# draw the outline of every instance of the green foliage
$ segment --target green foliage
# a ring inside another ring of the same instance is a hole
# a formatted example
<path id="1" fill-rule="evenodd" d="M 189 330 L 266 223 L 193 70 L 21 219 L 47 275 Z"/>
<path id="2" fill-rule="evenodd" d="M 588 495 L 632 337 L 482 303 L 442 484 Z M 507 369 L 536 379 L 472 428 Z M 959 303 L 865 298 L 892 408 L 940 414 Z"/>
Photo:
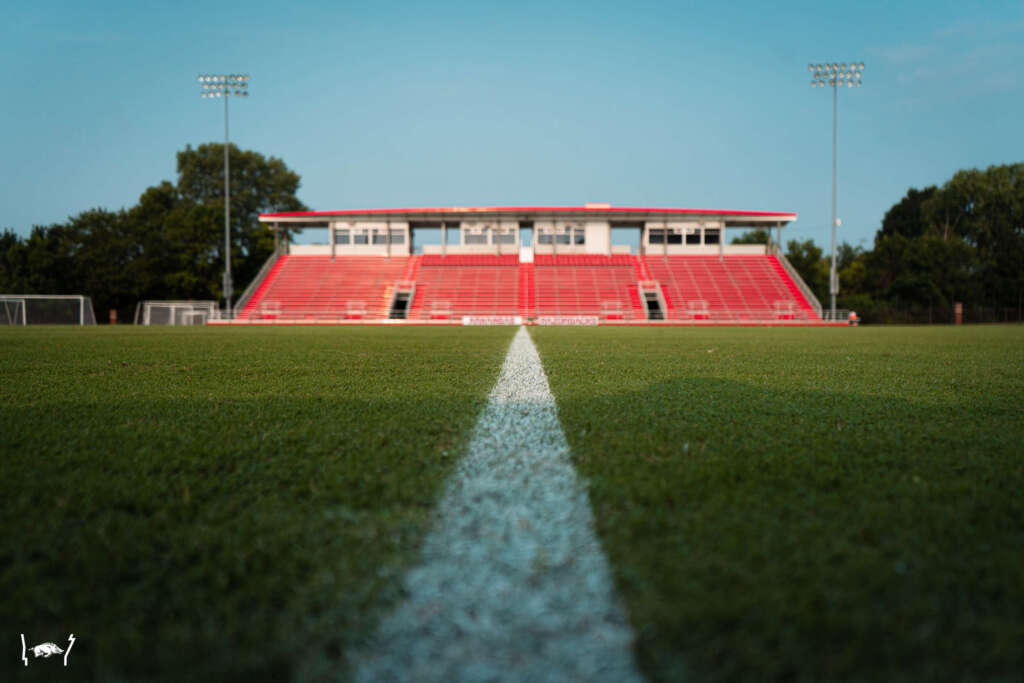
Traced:
<path id="1" fill-rule="evenodd" d="M 857 310 L 866 322 L 889 322 L 897 310 L 949 310 L 956 301 L 966 306 L 1016 308 L 1019 313 L 1024 297 L 1024 163 L 960 171 L 942 187 L 910 188 L 905 196 L 886 213 L 869 252 L 843 243 L 836 249 L 840 284 L 839 306 Z M 829 260 L 813 242 L 789 242 L 787 256 L 821 301 L 827 301 Z M 950 316 L 942 315 L 939 320 L 946 323 Z"/>
<path id="2" fill-rule="evenodd" d="M 974 169 L 958 171 L 925 208 L 934 230 L 945 240 L 953 240 L 957 235 L 975 252 L 977 261 L 975 275 L 979 281 L 980 295 L 986 301 L 1010 305 L 1018 304 L 1024 291 L 1024 163 L 999 166 L 992 166 L 985 170 Z"/>
<path id="3" fill-rule="evenodd" d="M 816 246 L 813 240 L 800 241 L 790 240 L 787 244 L 786 257 L 820 301 L 826 301 L 828 297 L 829 265 L 822 255 L 822 249 Z"/>
<path id="4" fill-rule="evenodd" d="M 25 241 L 7 230 L 0 238 L 0 293 L 85 294 L 91 296 L 98 317 L 104 321 L 107 309 L 117 309 L 120 320 L 130 320 L 136 303 L 144 299 L 219 299 L 223 297 L 222 277 L 224 266 L 223 144 L 204 144 L 194 149 L 190 146 L 177 154 L 178 182 L 164 181 L 145 190 L 134 207 L 116 212 L 96 208 L 69 218 L 66 223 L 35 228 Z M 273 235 L 257 221 L 260 212 L 300 210 L 305 208 L 295 196 L 301 179 L 280 160 L 230 145 L 231 195 L 232 268 L 237 294 L 253 278 L 273 250 Z"/>
<path id="5" fill-rule="evenodd" d="M 766 245 L 770 243 L 770 235 L 768 231 L 763 229 L 752 230 L 746 231 L 741 235 L 732 239 L 731 244 L 743 245 L 744 244 L 764 244 Z"/>
<path id="6" fill-rule="evenodd" d="M 1003 306 L 1019 306 L 1024 289 L 1024 163 L 958 171 L 942 188 L 931 187 L 921 191 L 911 188 L 905 198 L 889 211 L 877 236 L 873 252 L 866 257 L 869 280 L 875 282 L 875 298 L 899 304 L 949 305 L 955 301 Z"/>
<path id="7" fill-rule="evenodd" d="M 276 211 L 300 211 L 306 208 L 295 196 L 300 184 L 299 175 L 288 169 L 280 158 L 268 158 L 254 151 L 240 150 L 232 144 L 229 148 L 231 179 L 230 193 L 232 229 L 236 251 L 231 254 L 235 279 L 241 283 L 248 283 L 256 274 L 273 249 L 273 235 L 258 223 L 258 214 Z M 223 244 L 223 163 L 224 145 L 210 142 L 194 149 L 190 146 L 177 154 L 178 183 L 177 191 L 182 201 L 195 206 L 210 209 L 209 214 L 191 217 L 206 232 L 214 233 L 213 224 L 218 223 Z"/>
<path id="8" fill-rule="evenodd" d="M 1024 667 L 1024 565 L 1020 562 L 1024 541 L 1024 473 L 1019 456 L 1024 437 L 1024 328 L 1017 325 L 954 328 L 760 329 L 603 328 L 593 330 L 537 328 L 533 331 L 579 471 L 586 477 L 597 528 L 638 638 L 637 654 L 645 674 L 653 681 L 863 681 L 1016 680 Z"/>
<path id="9" fill-rule="evenodd" d="M 918 237 L 926 232 L 927 222 L 923 212 L 923 205 L 934 196 L 937 190 L 936 186 L 929 186 L 923 190 L 909 189 L 906 196 L 886 213 L 883 219 L 881 228 L 876 235 L 876 240 L 887 236 L 898 235 L 908 238 Z"/>
<path id="10" fill-rule="evenodd" d="M 334 680 L 344 675 L 346 650 L 373 631 L 376 614 L 399 596 L 401 572 L 415 557 L 447 473 L 458 457 L 499 370 L 513 330 L 506 328 L 105 328 L 0 328 L 0 519 L 6 532 L 0 539 L 0 622 L 40 640 L 73 630 L 80 640 L 70 661 L 75 680 L 187 681 Z M 48 680 L 59 667 L 34 666 L 23 672 L 14 651 L 0 665 L 2 680 Z"/>

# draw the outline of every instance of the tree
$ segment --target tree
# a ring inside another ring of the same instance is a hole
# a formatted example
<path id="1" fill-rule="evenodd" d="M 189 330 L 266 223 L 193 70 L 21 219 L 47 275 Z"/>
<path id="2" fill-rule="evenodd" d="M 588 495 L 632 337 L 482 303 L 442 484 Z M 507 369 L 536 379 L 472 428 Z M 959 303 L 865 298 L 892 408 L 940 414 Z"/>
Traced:
<path id="1" fill-rule="evenodd" d="M 94 308 L 102 319 L 108 309 L 117 309 L 122 320 L 134 306 L 139 292 L 132 276 L 131 263 L 137 255 L 136 242 L 125 219 L 125 211 L 113 212 L 97 208 L 82 213 L 69 219 L 66 229 L 76 242 L 76 247 L 69 260 L 70 266 L 66 287 L 76 293 L 86 293 L 91 296 Z"/>
<path id="2" fill-rule="evenodd" d="M 751 230 L 746 231 L 739 236 L 732 239 L 731 244 L 743 245 L 744 244 L 764 244 L 766 245 L 770 243 L 770 235 L 768 231 L 764 229 Z"/>
<path id="3" fill-rule="evenodd" d="M 233 238 L 232 265 L 234 279 L 240 283 L 248 283 L 255 275 L 273 250 L 273 234 L 258 222 L 259 213 L 286 211 L 300 211 L 306 208 L 295 195 L 300 184 L 300 176 L 287 168 L 282 160 L 229 145 L 231 229 Z M 223 245 L 224 145 L 208 142 L 193 149 L 190 145 L 177 154 L 178 183 L 176 187 L 180 200 L 220 213 L 222 238 L 215 251 L 223 263 Z M 215 214 L 192 213 L 192 220 L 208 219 Z"/>
<path id="4" fill-rule="evenodd" d="M 947 306 L 956 301 L 987 306 L 1021 307 L 1024 296 L 1024 163 L 959 171 L 941 187 L 929 187 L 922 190 L 910 189 L 905 197 L 888 211 L 877 234 L 873 250 L 865 256 L 867 288 L 873 296 L 897 306 Z"/>
<path id="5" fill-rule="evenodd" d="M 855 247 L 843 241 L 837 248 L 837 269 L 839 273 L 840 287 L 840 293 L 846 296 L 866 293 L 867 285 L 867 269 L 865 261 L 866 254 L 861 247 Z"/>
<path id="6" fill-rule="evenodd" d="M 787 244 L 786 257 L 820 301 L 825 301 L 828 297 L 829 264 L 822 256 L 822 249 L 816 246 L 813 240 L 800 241 L 791 240 Z"/>
<path id="7" fill-rule="evenodd" d="M 24 243 L 11 229 L 5 229 L 0 235 L 0 292 L 7 293 L 22 293 L 28 291 L 27 249 Z"/>
<path id="8" fill-rule="evenodd" d="M 117 309 L 121 321 L 130 319 L 136 303 L 143 299 L 220 299 L 223 294 L 221 277 L 224 267 L 223 185 L 223 145 L 208 144 L 178 152 L 178 182 L 164 181 L 145 190 L 134 207 L 116 212 L 95 208 L 69 218 L 66 223 L 35 227 L 24 241 L 8 230 L 0 235 L 0 291 L 22 293 L 89 294 L 101 319 L 108 308 Z M 273 235 L 258 223 L 258 213 L 305 209 L 295 196 L 300 177 L 288 169 L 280 159 L 230 147 L 232 267 L 236 283 L 249 283 L 273 249 Z"/>
<path id="9" fill-rule="evenodd" d="M 883 219 L 881 227 L 876 235 L 876 240 L 897 234 L 907 238 L 917 237 L 925 233 L 930 223 L 925 215 L 924 206 L 935 194 L 937 189 L 934 185 L 921 190 L 911 187 L 903 198 L 895 205 L 888 210 Z"/>
<path id="10" fill-rule="evenodd" d="M 962 239 L 976 254 L 975 276 L 980 286 L 977 293 L 981 303 L 989 305 L 1019 306 L 1024 293 L 1024 163 L 992 166 L 985 170 L 973 169 L 959 171 L 930 199 L 924 209 L 936 233 L 946 240 Z"/>

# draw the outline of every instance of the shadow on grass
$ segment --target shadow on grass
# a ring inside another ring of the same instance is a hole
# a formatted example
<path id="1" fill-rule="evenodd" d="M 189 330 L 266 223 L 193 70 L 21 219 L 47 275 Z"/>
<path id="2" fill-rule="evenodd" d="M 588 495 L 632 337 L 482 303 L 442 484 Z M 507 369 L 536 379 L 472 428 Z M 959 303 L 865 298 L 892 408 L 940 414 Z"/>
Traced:
<path id="1" fill-rule="evenodd" d="M 550 369 L 562 422 L 580 472 L 588 479 L 598 529 L 638 636 L 637 653 L 644 672 L 654 680 L 1011 680 L 1024 670 L 1024 469 L 1019 450 L 1024 437 L 1019 405 L 1000 396 L 967 405 L 828 391 L 777 390 L 725 379 L 678 377 L 625 393 L 607 393 Z"/>
<path id="2" fill-rule="evenodd" d="M 22 679 L 117 680 L 273 680 L 333 678 L 345 672 L 344 652 L 361 636 L 372 632 L 377 612 L 397 597 L 401 572 L 419 548 L 441 486 L 484 399 L 462 396 L 439 401 L 306 399 L 222 400 L 213 409 L 196 402 L 111 402 L 98 405 L 54 403 L 43 408 L 8 406 L 1 413 L 6 426 L 0 512 L 6 532 L 0 540 L 0 618 L 16 645 L 19 631 L 32 643 L 65 640 L 70 631 L 78 638 L 66 671 L 55 657 L 26 667 L 13 655 L 0 667 Z"/>

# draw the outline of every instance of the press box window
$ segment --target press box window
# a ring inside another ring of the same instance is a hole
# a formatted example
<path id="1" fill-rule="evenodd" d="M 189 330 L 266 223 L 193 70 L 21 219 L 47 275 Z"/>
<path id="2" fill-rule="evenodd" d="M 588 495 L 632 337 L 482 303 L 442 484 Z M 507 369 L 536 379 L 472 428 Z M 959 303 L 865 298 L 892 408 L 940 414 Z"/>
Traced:
<path id="1" fill-rule="evenodd" d="M 335 229 L 335 243 L 347 245 L 351 243 L 350 229 Z"/>
<path id="2" fill-rule="evenodd" d="M 391 244 L 405 244 L 405 231 L 400 229 L 390 229 L 390 238 Z"/>
<path id="3" fill-rule="evenodd" d="M 364 245 L 368 244 L 368 236 L 365 230 L 356 231 L 353 235 L 353 244 L 358 245 Z"/>
<path id="4" fill-rule="evenodd" d="M 675 231 L 670 229 L 651 228 L 649 232 L 649 244 L 655 245 L 662 244 L 682 244 L 682 235 Z"/>
<path id="5" fill-rule="evenodd" d="M 508 231 L 504 231 L 502 232 L 495 232 L 493 235 L 493 240 L 495 244 L 515 244 L 515 236 L 514 232 Z"/>
<path id="6" fill-rule="evenodd" d="M 699 230 L 693 230 L 686 233 L 686 245 L 701 245 L 701 236 Z"/>
<path id="7" fill-rule="evenodd" d="M 465 245 L 486 245 L 488 242 L 487 232 L 482 232 L 476 233 L 466 231 L 463 236 Z"/>
<path id="8" fill-rule="evenodd" d="M 720 244 L 721 233 L 720 229 L 706 229 L 704 232 L 704 244 Z"/>

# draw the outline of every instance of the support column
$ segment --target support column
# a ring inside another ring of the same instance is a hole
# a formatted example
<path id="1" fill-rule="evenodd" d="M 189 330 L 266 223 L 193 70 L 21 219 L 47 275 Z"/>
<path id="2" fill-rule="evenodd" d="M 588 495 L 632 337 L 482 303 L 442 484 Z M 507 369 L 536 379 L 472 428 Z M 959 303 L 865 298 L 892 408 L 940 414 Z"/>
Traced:
<path id="1" fill-rule="evenodd" d="M 447 240 L 447 232 L 446 221 L 441 221 L 441 245 L 442 251 L 441 253 L 442 257 L 446 256 Z"/>
<path id="2" fill-rule="evenodd" d="M 663 259 L 667 261 L 667 246 L 668 242 L 667 241 L 668 231 L 667 222 L 663 222 Z"/>
<path id="3" fill-rule="evenodd" d="M 329 239 L 331 259 L 333 261 L 335 258 L 335 243 L 336 241 L 334 224 L 328 220 Z"/>
<path id="4" fill-rule="evenodd" d="M 724 253 L 725 225 L 723 221 L 721 225 L 718 229 L 719 237 L 718 241 L 719 253 L 719 259 L 721 263 L 724 259 Z"/>

